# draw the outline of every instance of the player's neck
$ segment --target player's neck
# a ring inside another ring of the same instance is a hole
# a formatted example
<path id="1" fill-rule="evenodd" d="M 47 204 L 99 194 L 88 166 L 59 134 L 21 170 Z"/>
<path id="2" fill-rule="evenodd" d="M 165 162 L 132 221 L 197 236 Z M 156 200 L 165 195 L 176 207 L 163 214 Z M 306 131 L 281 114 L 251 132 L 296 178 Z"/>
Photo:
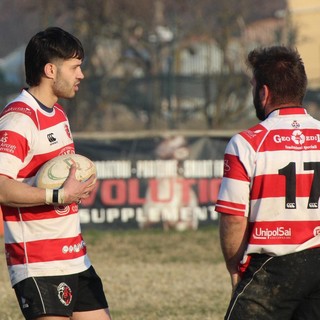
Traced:
<path id="1" fill-rule="evenodd" d="M 32 95 L 39 101 L 44 105 L 49 108 L 52 108 L 57 101 L 57 97 L 52 94 L 51 90 L 49 90 L 44 86 L 39 85 L 39 86 L 30 87 L 28 90 L 28 92 Z"/>

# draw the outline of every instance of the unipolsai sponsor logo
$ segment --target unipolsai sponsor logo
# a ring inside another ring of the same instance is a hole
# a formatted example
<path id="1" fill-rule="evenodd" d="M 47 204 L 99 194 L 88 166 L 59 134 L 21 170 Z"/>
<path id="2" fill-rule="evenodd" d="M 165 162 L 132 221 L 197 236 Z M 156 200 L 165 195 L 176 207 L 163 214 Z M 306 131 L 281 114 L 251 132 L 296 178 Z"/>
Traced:
<path id="1" fill-rule="evenodd" d="M 281 227 L 269 228 L 258 227 L 253 230 L 253 238 L 256 239 L 268 240 L 271 239 L 290 239 L 292 236 L 292 232 L 291 228 L 287 228 L 283 226 L 279 226 Z"/>

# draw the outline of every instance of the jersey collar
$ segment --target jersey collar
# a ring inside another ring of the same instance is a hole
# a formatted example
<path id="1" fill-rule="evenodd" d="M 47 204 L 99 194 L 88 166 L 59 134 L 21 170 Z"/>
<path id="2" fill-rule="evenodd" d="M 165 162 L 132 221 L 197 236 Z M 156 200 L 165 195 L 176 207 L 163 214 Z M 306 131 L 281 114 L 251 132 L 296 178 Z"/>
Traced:
<path id="1" fill-rule="evenodd" d="M 51 113 L 53 112 L 53 108 L 50 108 L 46 106 L 35 97 L 28 91 L 28 88 L 26 88 L 25 91 L 29 93 L 34 99 L 38 104 L 40 108 L 46 112 Z"/>
<path id="2" fill-rule="evenodd" d="M 303 107 L 299 106 L 291 106 L 287 107 L 284 107 L 271 111 L 267 117 L 285 116 L 288 115 L 297 115 L 302 114 L 300 115 L 305 115 L 307 114 L 307 110 Z"/>

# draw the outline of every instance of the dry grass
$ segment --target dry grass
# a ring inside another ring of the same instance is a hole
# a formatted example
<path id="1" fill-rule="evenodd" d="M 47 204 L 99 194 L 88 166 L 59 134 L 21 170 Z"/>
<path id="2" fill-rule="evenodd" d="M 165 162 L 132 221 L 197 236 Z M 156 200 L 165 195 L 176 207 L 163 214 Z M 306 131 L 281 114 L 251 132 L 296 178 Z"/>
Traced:
<path id="1" fill-rule="evenodd" d="M 83 233 L 87 243 L 90 257 L 98 273 L 102 278 L 112 314 L 114 320 L 174 320 L 222 320 L 230 295 L 229 278 L 225 268 L 219 246 L 217 228 L 213 226 L 193 232 L 164 232 L 160 230 L 138 231 L 87 231 Z M 1 274 L 0 294 L 2 303 L 0 314 L 0 320 L 23 320 L 14 295 L 14 293 L 10 286 L 6 268 L 4 264 L 4 254 L 0 260 Z M 3 248 L 3 239 L 0 240 Z"/>

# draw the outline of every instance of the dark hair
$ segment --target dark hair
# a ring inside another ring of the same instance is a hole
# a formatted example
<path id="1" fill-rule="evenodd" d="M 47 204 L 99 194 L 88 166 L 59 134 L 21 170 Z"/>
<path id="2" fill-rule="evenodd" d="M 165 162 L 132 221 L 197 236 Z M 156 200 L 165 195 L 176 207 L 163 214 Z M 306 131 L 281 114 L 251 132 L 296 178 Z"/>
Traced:
<path id="1" fill-rule="evenodd" d="M 26 47 L 25 56 L 25 61 L 26 83 L 30 86 L 34 86 L 39 85 L 42 76 L 44 72 L 44 66 L 48 63 L 58 59 L 66 60 L 73 58 L 84 59 L 84 50 L 80 41 L 75 37 L 69 33 L 58 27 L 50 27 L 45 30 L 40 32 L 33 36 Z"/>
<path id="2" fill-rule="evenodd" d="M 279 104 L 294 103 L 301 104 L 305 95 L 307 86 L 307 78 L 303 62 L 297 50 L 295 49 L 283 46 L 272 46 L 272 47 L 256 49 L 249 53 L 247 64 L 252 68 L 257 90 L 259 90 L 264 85 L 268 86 L 272 94 L 272 104 Z"/>

